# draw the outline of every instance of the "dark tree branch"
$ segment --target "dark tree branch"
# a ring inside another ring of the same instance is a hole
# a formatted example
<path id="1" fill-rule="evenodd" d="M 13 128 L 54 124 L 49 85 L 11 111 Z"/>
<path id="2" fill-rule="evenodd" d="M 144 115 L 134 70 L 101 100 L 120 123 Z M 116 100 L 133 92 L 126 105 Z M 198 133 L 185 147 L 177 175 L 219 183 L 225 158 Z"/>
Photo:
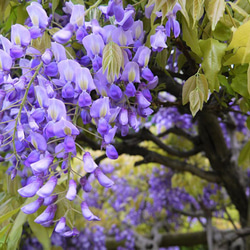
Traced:
<path id="1" fill-rule="evenodd" d="M 202 146 L 200 145 L 195 146 L 192 150 L 186 151 L 182 151 L 176 150 L 168 146 L 164 143 L 156 136 L 153 134 L 148 130 L 144 128 L 142 131 L 141 136 L 142 136 L 144 140 L 149 140 L 153 142 L 158 146 L 166 152 L 172 155 L 180 157 L 189 157 L 198 153 L 202 151 Z"/>

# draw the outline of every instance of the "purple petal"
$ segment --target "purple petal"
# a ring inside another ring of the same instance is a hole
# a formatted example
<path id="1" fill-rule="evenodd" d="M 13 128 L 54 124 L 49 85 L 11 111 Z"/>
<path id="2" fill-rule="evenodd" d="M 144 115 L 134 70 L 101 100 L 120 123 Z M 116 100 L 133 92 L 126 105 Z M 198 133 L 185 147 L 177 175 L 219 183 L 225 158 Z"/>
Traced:
<path id="1" fill-rule="evenodd" d="M 33 171 L 40 173 L 41 172 L 47 171 L 49 167 L 53 161 L 54 157 L 51 155 L 49 154 L 47 155 L 38 161 L 31 164 L 30 165 Z"/>
<path id="2" fill-rule="evenodd" d="M 66 224 L 66 218 L 65 217 L 61 217 L 61 218 L 57 224 L 55 228 L 55 232 L 60 233 L 61 233 L 65 230 Z"/>
<path id="3" fill-rule="evenodd" d="M 94 220 L 95 221 L 100 221 L 100 218 L 96 216 L 92 213 L 88 207 L 87 203 L 83 201 L 81 204 L 81 208 L 82 212 L 84 218 L 90 221 Z"/>
<path id="4" fill-rule="evenodd" d="M 43 203 L 44 199 L 40 197 L 38 199 L 31 203 L 30 203 L 27 205 L 21 208 L 22 211 L 26 214 L 30 214 L 34 213 L 40 208 Z"/>
<path id="5" fill-rule="evenodd" d="M 110 144 L 106 146 L 106 155 L 107 155 L 109 159 L 113 159 L 114 160 L 118 158 L 118 156 L 119 156 L 117 151 L 113 145 Z"/>
<path id="6" fill-rule="evenodd" d="M 47 222 L 51 220 L 53 220 L 57 207 L 57 205 L 49 205 L 44 211 L 44 212 L 37 217 L 34 221 L 35 222 L 39 224 Z"/>
<path id="7" fill-rule="evenodd" d="M 57 179 L 58 181 L 57 177 L 53 176 L 52 176 L 46 184 L 41 188 L 37 191 L 37 195 L 44 198 L 50 196 L 52 193 L 57 184 Z"/>
<path id="8" fill-rule="evenodd" d="M 75 199 L 77 192 L 76 187 L 77 189 L 77 185 L 75 181 L 71 179 L 69 182 L 69 188 L 67 193 L 66 196 L 67 199 L 72 201 L 73 200 Z"/>
<path id="9" fill-rule="evenodd" d="M 57 199 L 58 197 L 58 195 L 52 195 L 54 196 L 50 196 L 45 198 L 44 199 L 43 205 L 46 206 L 53 204 Z"/>
<path id="10" fill-rule="evenodd" d="M 100 168 L 97 168 L 94 173 L 96 178 L 97 178 L 98 182 L 104 187 L 109 188 L 115 183 L 110 179 L 102 172 Z"/>
<path id="11" fill-rule="evenodd" d="M 85 177 L 81 177 L 80 180 L 80 185 L 81 185 L 83 190 L 86 192 L 90 192 L 92 188 L 91 184 L 90 183 L 86 177 L 84 176 Z"/>
<path id="12" fill-rule="evenodd" d="M 92 157 L 89 152 L 86 152 L 83 156 L 84 169 L 87 173 L 91 173 L 95 171 L 94 170 L 98 167 L 96 163 L 94 161 Z"/>
<path id="13" fill-rule="evenodd" d="M 18 193 L 23 197 L 33 197 L 41 186 L 42 186 L 43 182 L 44 181 L 40 178 L 36 177 L 32 182 L 20 189 L 18 189 Z"/>

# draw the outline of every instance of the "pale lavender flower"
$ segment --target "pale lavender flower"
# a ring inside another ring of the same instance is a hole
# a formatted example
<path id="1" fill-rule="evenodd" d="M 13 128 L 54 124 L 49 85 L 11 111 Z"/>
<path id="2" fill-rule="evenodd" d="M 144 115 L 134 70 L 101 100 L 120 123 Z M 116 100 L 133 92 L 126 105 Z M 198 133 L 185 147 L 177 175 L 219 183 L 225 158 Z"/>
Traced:
<path id="1" fill-rule="evenodd" d="M 81 204 L 81 208 L 82 212 L 84 218 L 90 221 L 94 220 L 95 221 L 100 221 L 100 218 L 94 215 L 90 210 L 86 202 L 84 200 Z"/>
<path id="2" fill-rule="evenodd" d="M 76 187 L 77 189 L 77 185 L 76 182 L 72 179 L 70 180 L 69 181 L 69 188 L 66 195 L 66 198 L 71 201 L 75 199 L 77 192 Z"/>
<path id="3" fill-rule="evenodd" d="M 103 98 L 101 98 L 94 101 L 90 109 L 90 114 L 93 118 L 97 118 L 104 117 L 108 114 L 110 113 L 109 100 L 108 96 Z"/>
<path id="4" fill-rule="evenodd" d="M 43 182 L 43 180 L 42 179 L 38 177 L 34 177 L 31 182 L 22 188 L 18 189 L 18 193 L 23 197 L 33 197 L 41 186 L 42 186 Z"/>
<path id="5" fill-rule="evenodd" d="M 91 34 L 86 36 L 85 36 L 82 41 L 83 44 L 87 52 L 87 54 L 90 58 L 94 59 L 93 58 L 98 55 L 101 56 L 104 47 L 104 43 L 102 37 L 98 34 Z"/>
<path id="6" fill-rule="evenodd" d="M 44 201 L 44 199 L 40 197 L 38 199 L 33 202 L 28 204 L 21 208 L 22 211 L 26 214 L 30 214 L 34 213 L 40 208 Z"/>
<path id="7" fill-rule="evenodd" d="M 158 26 L 156 29 L 156 33 L 150 37 L 150 41 L 153 51 L 161 52 L 164 48 L 167 48 L 166 41 L 167 40 L 166 29 L 162 26 Z"/>
<path id="8" fill-rule="evenodd" d="M 28 29 L 22 25 L 20 24 L 16 24 L 11 26 L 11 40 L 13 44 L 18 45 L 25 46 L 25 47 L 29 45 L 31 40 L 30 34 Z"/>
<path id="9" fill-rule="evenodd" d="M 60 233 L 64 232 L 66 225 L 66 218 L 65 217 L 61 217 L 61 218 L 57 224 L 55 228 L 55 232 Z"/>
<path id="10" fill-rule="evenodd" d="M 121 77 L 121 80 L 131 82 L 140 82 L 140 76 L 139 65 L 135 62 L 130 62 L 128 63 L 127 63 Z"/>
<path id="11" fill-rule="evenodd" d="M 58 181 L 57 177 L 53 176 L 52 176 L 46 184 L 37 191 L 37 195 L 44 198 L 50 196 L 52 193 L 57 184 L 57 179 Z"/>
<path id="12" fill-rule="evenodd" d="M 44 211 L 44 212 L 39 215 L 39 216 L 33 221 L 39 224 L 45 223 L 47 222 L 51 222 L 49 221 L 53 220 L 57 207 L 57 205 L 53 204 L 54 205 L 49 205 Z"/>
<path id="13" fill-rule="evenodd" d="M 84 21 L 85 14 L 84 5 L 77 4 L 72 6 L 72 10 L 70 19 L 70 23 L 75 26 L 78 27 L 84 26 L 85 19 Z"/>
<path id="14" fill-rule="evenodd" d="M 12 59 L 9 54 L 4 51 L 0 49 L 0 71 L 9 71 L 11 69 L 12 63 Z"/>
<path id="15" fill-rule="evenodd" d="M 58 121 L 62 118 L 66 119 L 66 111 L 65 104 L 60 100 L 53 98 L 49 100 L 49 107 L 47 111 L 48 113 L 49 118 L 54 121 Z"/>
<path id="16" fill-rule="evenodd" d="M 114 182 L 105 175 L 100 168 L 97 168 L 94 173 L 95 176 L 100 184 L 104 187 L 109 188 L 113 185 L 114 185 Z"/>
<path id="17" fill-rule="evenodd" d="M 91 173 L 95 171 L 94 170 L 98 167 L 96 163 L 94 161 L 90 153 L 88 152 L 86 152 L 83 156 L 84 169 L 87 173 Z"/>
<path id="18" fill-rule="evenodd" d="M 48 154 L 42 158 L 38 161 L 31 164 L 30 165 L 33 171 L 35 171 L 37 173 L 43 172 L 48 170 L 49 167 L 53 161 L 54 157 L 52 155 Z"/>

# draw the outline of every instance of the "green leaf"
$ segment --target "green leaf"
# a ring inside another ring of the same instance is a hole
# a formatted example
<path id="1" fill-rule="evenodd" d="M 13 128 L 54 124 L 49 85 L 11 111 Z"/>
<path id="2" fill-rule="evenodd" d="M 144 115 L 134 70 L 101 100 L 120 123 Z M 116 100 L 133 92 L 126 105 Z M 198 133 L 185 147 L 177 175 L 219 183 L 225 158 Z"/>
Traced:
<path id="1" fill-rule="evenodd" d="M 0 234 L 0 247 L 1 245 L 2 244 L 6 241 L 7 234 L 8 232 L 11 228 L 13 224 L 11 223 L 8 224 L 1 229 Z"/>
<path id="2" fill-rule="evenodd" d="M 203 4 L 204 4 L 204 0 L 193 0 L 193 3 L 191 11 L 193 19 L 193 23 L 192 27 L 194 30 L 197 22 L 201 17 L 204 11 Z"/>
<path id="3" fill-rule="evenodd" d="M 208 0 L 207 9 L 206 9 L 208 17 L 211 22 L 211 26 L 212 30 L 214 30 L 218 22 L 223 15 L 223 14 L 225 10 L 226 4 L 224 0 Z"/>
<path id="4" fill-rule="evenodd" d="M 46 49 L 51 47 L 51 39 L 50 35 L 46 32 L 45 31 L 42 37 L 35 38 L 37 39 L 32 40 L 31 46 L 38 50 L 42 53 L 44 53 Z"/>
<path id="5" fill-rule="evenodd" d="M 234 32 L 232 40 L 227 49 L 228 50 L 230 50 L 236 48 L 242 47 L 246 47 L 247 44 L 249 40 L 250 32 L 249 34 L 250 26 L 250 20 L 248 21 L 242 25 Z"/>
<path id="6" fill-rule="evenodd" d="M 104 73 L 107 69 L 107 78 L 110 83 L 113 83 L 115 79 L 115 77 L 119 77 L 121 66 L 123 69 L 124 65 L 124 59 L 122 50 L 119 45 L 111 41 L 104 47 L 103 52 L 103 60 L 102 58 L 103 71 Z"/>
<path id="7" fill-rule="evenodd" d="M 250 95 L 250 64 L 249 64 L 247 72 L 247 86 L 248 92 Z"/>
<path id="8" fill-rule="evenodd" d="M 51 246 L 51 243 L 49 235 L 47 228 L 46 228 L 39 224 L 34 222 L 34 221 L 36 217 L 34 214 L 30 214 L 28 218 L 28 222 L 32 231 L 38 240 L 43 246 L 43 249 L 46 250 L 50 250 Z"/>
<path id="9" fill-rule="evenodd" d="M 234 11 L 237 12 L 245 18 L 247 18 L 249 15 L 247 12 L 238 5 L 235 3 L 228 1 L 228 2 L 231 6 Z"/>
<path id="10" fill-rule="evenodd" d="M 182 15 L 185 17 L 188 27 L 190 24 L 190 22 L 188 13 L 186 7 L 186 0 L 179 0 L 178 3 L 179 3 L 181 7 L 181 11 Z"/>
<path id="11" fill-rule="evenodd" d="M 241 151 L 239 155 L 238 162 L 239 165 L 246 169 L 250 164 L 250 141 L 248 141 L 244 146 Z"/>
<path id="12" fill-rule="evenodd" d="M 250 61 L 250 53 L 246 53 L 246 47 L 241 47 L 239 48 L 238 48 L 234 54 L 226 60 L 223 64 L 225 66 L 233 64 L 240 64 L 249 63 Z"/>
<path id="13" fill-rule="evenodd" d="M 232 79 L 232 83 L 231 86 L 234 91 L 238 93 L 242 96 L 246 98 L 249 98 L 250 96 L 248 91 L 247 74 L 245 73 L 243 74 L 238 74 Z"/>
<path id="14" fill-rule="evenodd" d="M 2 22 L 4 18 L 3 12 L 4 13 L 6 9 L 9 4 L 10 0 L 1 0 L 0 3 L 0 14 L 1 12 L 0 18 L 0 22 Z"/>
<path id="15" fill-rule="evenodd" d="M 19 244 L 19 241 L 21 237 L 22 233 L 23 225 L 27 220 L 27 214 L 25 214 L 21 211 L 20 211 L 13 224 L 13 226 L 8 237 L 8 243 L 7 241 L 8 246 L 7 250 L 10 250 L 17 249 Z"/>
<path id="16" fill-rule="evenodd" d="M 191 111 L 193 117 L 195 116 L 198 111 L 202 109 L 203 105 L 203 96 L 202 92 L 198 89 L 196 89 L 192 91 L 191 92 L 189 96 L 190 107 L 190 111 Z"/>
<path id="17" fill-rule="evenodd" d="M 53 15 L 60 2 L 60 0 L 52 0 L 52 13 Z"/>
<path id="18" fill-rule="evenodd" d="M 206 78 L 204 74 L 197 74 L 196 77 L 196 87 L 200 90 L 204 97 L 203 96 L 203 101 L 207 102 L 209 90 L 208 87 L 208 83 Z"/>
<path id="19" fill-rule="evenodd" d="M 188 103 L 189 102 L 189 98 L 190 94 L 196 87 L 196 82 L 195 75 L 192 76 L 186 80 L 186 81 L 183 86 L 182 91 L 182 104 L 184 105 Z"/>
<path id="20" fill-rule="evenodd" d="M 214 90 L 219 91 L 219 81 L 217 77 L 218 74 L 221 68 L 221 61 L 223 56 L 224 56 L 227 45 L 216 40 L 212 38 L 208 38 L 210 39 L 200 41 L 200 47 L 202 51 L 203 55 L 203 59 L 202 66 L 209 84 L 209 88 L 212 92 Z"/>
<path id="21" fill-rule="evenodd" d="M 231 37 L 232 32 L 230 28 L 225 25 L 220 21 L 219 21 L 216 26 L 214 31 L 212 33 L 213 37 L 218 40 L 222 41 L 226 41 L 230 39 Z"/>
<path id="22" fill-rule="evenodd" d="M 20 210 L 20 206 L 19 208 L 13 210 L 8 212 L 9 213 L 3 214 L 5 215 L 0 216 L 0 224 L 6 220 L 10 218 Z"/>
<path id="23" fill-rule="evenodd" d="M 191 49 L 194 53 L 196 53 L 200 58 L 202 55 L 202 53 L 200 49 L 198 37 L 197 29 L 193 29 L 192 26 L 193 23 L 190 23 L 190 26 L 189 26 L 184 18 L 182 18 L 182 25 L 183 39 Z"/>

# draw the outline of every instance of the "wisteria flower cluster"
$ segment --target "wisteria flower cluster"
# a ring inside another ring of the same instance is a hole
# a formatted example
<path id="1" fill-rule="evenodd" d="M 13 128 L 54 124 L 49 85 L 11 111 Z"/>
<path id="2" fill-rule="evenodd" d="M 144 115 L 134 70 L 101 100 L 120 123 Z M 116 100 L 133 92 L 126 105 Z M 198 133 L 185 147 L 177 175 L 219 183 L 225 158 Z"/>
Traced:
<path id="1" fill-rule="evenodd" d="M 107 24 L 102 28 L 98 20 L 84 21 L 88 11 L 81 5 L 67 2 L 63 9 L 65 13 L 62 19 L 58 14 L 53 17 L 60 27 L 55 25 L 52 21 L 52 16 L 48 16 L 42 5 L 36 2 L 31 2 L 27 9 L 29 17 L 24 25 L 16 24 L 11 27 L 11 35 L 10 39 L 0 35 L 0 115 L 1 119 L 0 130 L 1 161 L 11 161 L 10 171 L 12 180 L 18 174 L 22 179 L 22 187 L 17 191 L 21 196 L 29 198 L 37 195 L 37 199 L 22 207 L 22 211 L 27 214 L 35 213 L 42 205 L 46 208 L 34 221 L 44 226 L 50 226 L 54 224 L 59 200 L 55 190 L 62 176 L 67 175 L 67 185 L 64 198 L 70 201 L 77 199 L 77 185 L 81 185 L 84 192 L 90 192 L 91 188 L 86 175 L 78 180 L 71 168 L 71 159 L 77 156 L 77 147 L 83 149 L 80 145 L 76 143 L 76 137 L 82 133 L 87 133 L 80 125 L 94 124 L 98 135 L 101 141 L 101 149 L 105 149 L 107 157 L 111 159 L 118 159 L 118 153 L 113 144 L 116 132 L 126 137 L 130 129 L 137 130 L 140 124 L 140 119 L 148 117 L 153 111 L 150 107 L 152 99 L 150 91 L 156 87 L 158 79 L 148 67 L 151 50 L 144 45 L 145 35 L 142 21 L 134 19 L 135 13 L 133 6 L 128 6 L 124 9 L 121 1 L 110 1 L 108 5 L 99 7 Z M 95 162 L 90 153 L 85 151 L 82 159 L 86 173 L 92 173 L 102 186 L 109 188 L 115 183 L 105 175 Z M 121 52 L 122 63 L 115 75 L 104 67 L 104 49 L 111 43 L 115 44 Z M 67 215 L 59 218 L 55 230 L 65 236 L 71 236 L 79 234 L 78 230 L 74 228 L 67 230 Z M 153 50 L 160 50 L 163 45 L 156 42 L 163 40 L 161 32 L 165 35 L 170 35 L 169 31 L 159 28 L 151 41 Z M 81 209 L 83 216 L 86 220 L 101 220 L 90 211 L 86 200 L 81 200 Z M 170 16 L 166 29 L 174 25 L 174 34 L 178 33 L 174 18 L 178 7 Z M 109 18 L 115 18 L 115 23 L 110 25 Z M 45 46 L 36 46 L 39 42 Z"/>

